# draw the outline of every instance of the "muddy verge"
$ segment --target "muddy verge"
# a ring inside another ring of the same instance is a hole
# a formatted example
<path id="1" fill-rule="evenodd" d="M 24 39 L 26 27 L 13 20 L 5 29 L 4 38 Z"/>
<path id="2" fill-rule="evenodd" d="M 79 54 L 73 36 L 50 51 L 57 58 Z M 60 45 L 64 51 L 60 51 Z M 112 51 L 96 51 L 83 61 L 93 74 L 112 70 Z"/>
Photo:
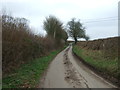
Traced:
<path id="1" fill-rule="evenodd" d="M 82 62 L 85 66 L 89 68 L 94 72 L 103 78 L 110 82 L 116 86 L 120 88 L 120 83 L 118 79 L 111 76 L 106 73 L 102 72 L 93 66 L 86 62 L 85 62 L 83 58 L 82 58 L 72 51 L 73 53 L 72 54 Z"/>

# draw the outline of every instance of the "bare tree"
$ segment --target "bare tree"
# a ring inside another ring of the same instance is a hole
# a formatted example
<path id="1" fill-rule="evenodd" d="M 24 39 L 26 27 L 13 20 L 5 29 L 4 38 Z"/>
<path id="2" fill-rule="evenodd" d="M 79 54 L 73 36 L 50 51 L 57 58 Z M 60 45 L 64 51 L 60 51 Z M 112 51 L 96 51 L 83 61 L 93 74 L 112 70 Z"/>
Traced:
<path id="1" fill-rule="evenodd" d="M 87 35 L 84 37 L 86 41 L 87 41 L 91 38 Z"/>
<path id="2" fill-rule="evenodd" d="M 68 30 L 69 36 L 73 38 L 75 40 L 75 44 L 76 44 L 78 40 L 76 39 L 81 38 L 85 38 L 85 29 L 82 25 L 79 20 L 77 21 L 75 21 L 74 17 L 72 20 L 68 22 L 67 27 L 68 25 Z"/>
<path id="3" fill-rule="evenodd" d="M 49 18 L 46 18 L 46 19 L 43 24 L 45 25 L 43 26 L 47 33 L 47 35 L 55 39 L 57 43 L 60 43 L 62 39 L 66 41 L 67 39 L 67 34 L 63 28 L 63 23 L 58 19 L 54 16 L 49 16 Z"/>

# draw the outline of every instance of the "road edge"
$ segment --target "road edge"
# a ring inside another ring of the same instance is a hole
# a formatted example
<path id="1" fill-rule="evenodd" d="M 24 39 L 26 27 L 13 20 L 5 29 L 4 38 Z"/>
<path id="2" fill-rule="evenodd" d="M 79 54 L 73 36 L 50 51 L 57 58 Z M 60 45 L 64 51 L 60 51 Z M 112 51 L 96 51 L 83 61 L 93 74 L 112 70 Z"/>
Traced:
<path id="1" fill-rule="evenodd" d="M 50 66 L 50 65 L 56 57 L 56 56 L 66 49 L 68 48 L 68 46 L 60 50 L 60 52 L 54 56 L 54 58 L 50 61 L 48 66 L 45 70 L 41 75 L 40 79 L 39 80 L 39 84 L 35 86 L 37 87 L 35 88 L 44 88 L 44 83 L 45 77 Z"/>
<path id="2" fill-rule="evenodd" d="M 104 79 L 108 82 L 112 84 L 118 88 L 120 89 L 119 80 L 113 77 L 112 77 L 105 73 L 100 72 L 98 69 L 86 62 L 85 61 L 85 60 L 76 54 L 73 50 L 73 49 L 72 47 L 72 52 L 73 56 L 74 56 L 79 60 L 87 67 L 91 70 L 96 74 Z M 114 79 L 114 80 L 113 81 L 113 79 Z"/>

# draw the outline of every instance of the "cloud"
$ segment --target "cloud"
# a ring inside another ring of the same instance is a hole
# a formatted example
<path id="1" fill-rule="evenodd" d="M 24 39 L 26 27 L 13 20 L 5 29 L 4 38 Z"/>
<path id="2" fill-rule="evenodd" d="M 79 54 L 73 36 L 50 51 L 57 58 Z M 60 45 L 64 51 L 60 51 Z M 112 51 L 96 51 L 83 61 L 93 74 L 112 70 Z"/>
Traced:
<path id="1" fill-rule="evenodd" d="M 90 23 L 84 23 L 88 20 L 86 19 L 91 19 L 92 22 L 93 18 L 95 20 L 99 18 L 110 17 L 117 16 L 118 14 L 118 1 L 120 0 L 1 0 L 0 3 L 2 3 L 2 7 L 0 7 L 0 8 L 4 8 L 4 7 L 8 10 L 6 11 L 11 11 L 11 13 L 15 16 L 28 18 L 26 19 L 30 20 L 30 24 L 31 26 L 36 28 L 35 32 L 39 33 L 39 32 L 43 34 L 44 32 L 42 27 L 43 23 L 43 22 L 47 16 L 52 15 L 53 15 L 59 18 L 62 22 L 66 24 L 70 19 L 74 17 L 80 19 L 87 28 L 86 30 L 87 34 L 91 36 L 92 39 L 102 37 L 114 36 L 117 35 L 117 28 L 118 26 L 117 21 L 98 22 Z M 102 28 L 102 32 L 101 30 Z M 114 28 L 114 32 L 113 30 Z M 110 33 L 111 32 L 113 33 Z"/>

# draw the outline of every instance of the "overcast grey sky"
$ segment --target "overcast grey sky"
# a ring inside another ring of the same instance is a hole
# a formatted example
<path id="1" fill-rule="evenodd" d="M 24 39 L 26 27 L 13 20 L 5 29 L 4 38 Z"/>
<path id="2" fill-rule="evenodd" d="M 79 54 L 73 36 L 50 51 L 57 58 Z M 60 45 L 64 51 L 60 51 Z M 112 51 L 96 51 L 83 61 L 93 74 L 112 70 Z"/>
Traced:
<path id="1" fill-rule="evenodd" d="M 100 38 L 104 38 L 118 36 L 118 19 L 117 21 L 118 15 L 118 4 L 119 0 L 0 0 L 0 9 L 5 8 L 6 8 L 7 11 L 11 12 L 13 16 L 19 17 L 23 17 L 29 20 L 30 22 L 30 27 L 31 25 L 34 29 L 34 32 L 37 34 L 41 33 L 39 34 L 45 35 L 45 31 L 43 29 L 43 21 L 46 19 L 44 18 L 50 16 L 48 15 L 53 15 L 60 19 L 64 24 L 64 25 L 74 17 L 81 20 L 81 21 L 86 28 L 86 33 L 90 36 L 91 40 Z"/>

